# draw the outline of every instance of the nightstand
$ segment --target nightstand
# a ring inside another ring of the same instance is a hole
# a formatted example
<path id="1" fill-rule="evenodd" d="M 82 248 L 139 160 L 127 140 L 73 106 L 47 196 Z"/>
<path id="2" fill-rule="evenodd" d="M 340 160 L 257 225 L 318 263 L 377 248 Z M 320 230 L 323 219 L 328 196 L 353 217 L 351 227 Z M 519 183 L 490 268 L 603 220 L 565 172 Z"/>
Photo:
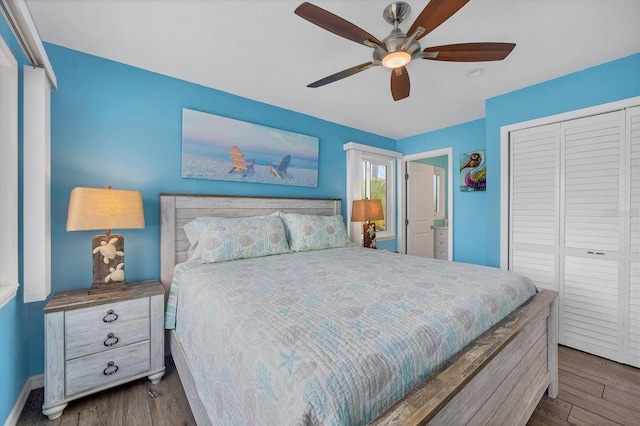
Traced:
<path id="1" fill-rule="evenodd" d="M 128 283 L 126 289 L 115 292 L 89 295 L 87 290 L 75 290 L 56 293 L 44 308 L 45 324 L 45 394 L 42 412 L 51 419 L 59 418 L 69 401 L 146 376 L 155 384 L 159 382 L 165 373 L 164 356 L 164 288 L 158 280 Z"/>
<path id="2" fill-rule="evenodd" d="M 434 258 L 439 259 L 448 260 L 448 227 L 435 227 L 434 234 Z"/>

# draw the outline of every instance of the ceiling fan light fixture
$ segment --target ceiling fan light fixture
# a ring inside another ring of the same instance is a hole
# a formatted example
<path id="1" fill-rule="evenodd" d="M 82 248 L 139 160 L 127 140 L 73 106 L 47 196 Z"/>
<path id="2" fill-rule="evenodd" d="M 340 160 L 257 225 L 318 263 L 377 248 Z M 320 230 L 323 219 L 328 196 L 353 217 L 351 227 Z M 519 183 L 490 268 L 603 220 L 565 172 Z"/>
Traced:
<path id="1" fill-rule="evenodd" d="M 411 55 L 405 51 L 400 50 L 398 51 L 391 52 L 384 56 L 381 61 L 383 66 L 387 68 L 393 69 L 398 68 L 404 66 L 411 61 Z"/>

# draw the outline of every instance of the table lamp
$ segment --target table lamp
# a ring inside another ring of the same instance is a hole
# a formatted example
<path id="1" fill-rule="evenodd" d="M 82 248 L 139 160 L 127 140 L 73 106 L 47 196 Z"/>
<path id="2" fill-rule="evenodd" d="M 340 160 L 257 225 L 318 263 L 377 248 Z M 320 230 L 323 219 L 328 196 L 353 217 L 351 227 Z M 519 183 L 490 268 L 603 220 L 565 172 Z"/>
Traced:
<path id="1" fill-rule="evenodd" d="M 121 234 L 111 234 L 111 229 L 129 229 L 145 227 L 141 191 L 111 189 L 108 185 L 106 188 L 96 188 L 76 187 L 71 191 L 66 229 L 70 231 L 97 230 L 105 229 L 105 234 L 94 236 L 92 240 L 93 266 L 93 283 L 88 294 L 103 293 L 121 290 L 126 288 L 124 262 L 124 239 Z"/>
<path id="2" fill-rule="evenodd" d="M 363 222 L 363 235 L 364 247 L 377 249 L 376 242 L 375 225 L 372 221 L 384 219 L 381 200 L 377 199 L 365 199 L 361 200 L 353 200 L 351 220 L 353 222 Z"/>

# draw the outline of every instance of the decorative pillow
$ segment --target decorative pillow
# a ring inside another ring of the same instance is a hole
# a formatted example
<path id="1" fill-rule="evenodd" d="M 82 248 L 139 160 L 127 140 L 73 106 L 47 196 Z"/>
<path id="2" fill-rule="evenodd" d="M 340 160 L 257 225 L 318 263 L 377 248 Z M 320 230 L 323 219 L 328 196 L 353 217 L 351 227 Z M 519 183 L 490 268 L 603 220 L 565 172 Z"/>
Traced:
<path id="1" fill-rule="evenodd" d="M 205 218 L 198 218 L 189 222 L 183 226 L 184 231 L 190 244 L 187 254 L 188 254 L 188 261 L 201 260 L 202 246 L 198 244 L 198 236 L 197 231 L 195 228 L 196 220 L 201 219 L 207 219 Z"/>
<path id="2" fill-rule="evenodd" d="M 289 244 L 291 251 L 307 251 L 341 247 L 345 247 L 349 245 L 350 241 L 341 215 L 329 216 L 309 215 L 294 213 L 282 213 L 288 233 Z"/>
<path id="3" fill-rule="evenodd" d="M 226 219 L 219 217 L 199 217 L 192 220 L 183 226 L 185 233 L 190 244 L 187 254 L 188 256 L 187 261 L 194 261 L 201 260 L 202 254 L 202 244 L 198 244 L 199 238 L 198 230 L 196 228 L 196 222 L 200 222 L 205 223 L 211 220 Z M 277 211 L 267 216 L 263 215 L 248 217 L 244 219 L 259 219 L 267 217 L 272 217 L 281 218 L 281 213 Z"/>
<path id="4" fill-rule="evenodd" d="M 201 263 L 220 262 L 237 259 L 258 257 L 289 252 L 283 221 L 279 216 L 265 216 L 263 217 L 241 218 L 219 218 L 215 217 L 197 218 L 190 224 L 185 225 L 187 235 L 197 235 L 197 246 L 193 255 L 200 251 L 200 259 Z"/>

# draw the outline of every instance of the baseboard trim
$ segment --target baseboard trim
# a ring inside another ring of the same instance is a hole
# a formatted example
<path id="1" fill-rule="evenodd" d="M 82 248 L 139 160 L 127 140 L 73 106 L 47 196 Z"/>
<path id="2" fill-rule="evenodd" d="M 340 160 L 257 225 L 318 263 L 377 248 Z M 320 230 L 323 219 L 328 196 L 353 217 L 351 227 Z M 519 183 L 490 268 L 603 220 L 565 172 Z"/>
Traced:
<path id="1" fill-rule="evenodd" d="M 44 373 L 39 375 L 33 376 L 27 379 L 19 396 L 14 406 L 7 419 L 5 424 L 8 426 L 15 426 L 17 423 L 31 391 L 44 386 Z"/>

